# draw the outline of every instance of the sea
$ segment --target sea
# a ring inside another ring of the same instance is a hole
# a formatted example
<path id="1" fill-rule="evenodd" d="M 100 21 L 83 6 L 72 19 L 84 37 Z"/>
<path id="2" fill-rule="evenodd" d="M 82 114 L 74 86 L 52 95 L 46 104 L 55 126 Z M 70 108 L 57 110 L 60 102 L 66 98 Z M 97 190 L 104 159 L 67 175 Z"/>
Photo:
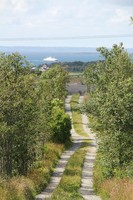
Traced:
<path id="1" fill-rule="evenodd" d="M 26 57 L 26 61 L 27 60 L 33 64 L 33 65 L 38 66 L 42 64 L 48 64 L 50 63 L 43 60 L 44 59 L 48 57 L 53 57 L 59 60 L 57 61 L 60 62 L 74 62 L 76 61 L 87 62 L 101 60 L 105 59 L 96 51 L 96 48 L 84 47 L 21 47 L 23 46 L 15 47 L 12 46 L 8 47 L 2 46 L 4 47 L 0 47 L 0 53 L 4 51 L 7 55 L 8 54 L 15 52 L 19 52 L 21 55 Z"/>

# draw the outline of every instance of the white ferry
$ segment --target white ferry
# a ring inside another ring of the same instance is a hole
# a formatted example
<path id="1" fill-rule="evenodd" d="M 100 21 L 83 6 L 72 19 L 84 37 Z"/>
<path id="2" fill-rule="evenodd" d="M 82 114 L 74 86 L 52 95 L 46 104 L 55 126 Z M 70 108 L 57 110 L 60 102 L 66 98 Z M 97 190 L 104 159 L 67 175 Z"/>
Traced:
<path id="1" fill-rule="evenodd" d="M 50 62 L 55 62 L 59 60 L 53 57 L 48 57 L 46 58 L 45 58 L 42 60 Z"/>

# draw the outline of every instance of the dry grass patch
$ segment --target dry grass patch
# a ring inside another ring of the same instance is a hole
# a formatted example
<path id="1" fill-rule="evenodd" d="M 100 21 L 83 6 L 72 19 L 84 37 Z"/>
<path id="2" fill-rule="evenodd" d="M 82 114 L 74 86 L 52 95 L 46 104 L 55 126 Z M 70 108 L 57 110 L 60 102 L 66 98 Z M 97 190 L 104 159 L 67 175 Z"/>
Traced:
<path id="1" fill-rule="evenodd" d="M 106 193 L 106 197 L 107 196 L 109 200 L 133 200 L 133 179 L 109 179 L 111 180 L 106 180 L 102 185 L 102 193 Z"/>
<path id="2" fill-rule="evenodd" d="M 36 194 L 40 193 L 47 185 L 50 179 L 50 177 L 57 162 L 61 154 L 64 150 L 65 148 L 63 144 L 61 144 L 47 143 L 44 148 L 44 156 L 45 154 L 44 160 L 40 161 L 35 163 L 35 168 L 30 171 L 27 175 L 28 176 L 17 176 L 6 180 L 1 178 L 0 181 L 0 200 L 31 200 L 35 199 Z"/>

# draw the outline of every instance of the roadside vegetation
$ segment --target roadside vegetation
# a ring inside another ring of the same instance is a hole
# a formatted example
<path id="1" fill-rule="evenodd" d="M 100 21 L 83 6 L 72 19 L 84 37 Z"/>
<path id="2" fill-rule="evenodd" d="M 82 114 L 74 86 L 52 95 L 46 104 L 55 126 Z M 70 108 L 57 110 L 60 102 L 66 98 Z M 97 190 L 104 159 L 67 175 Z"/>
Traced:
<path id="1" fill-rule="evenodd" d="M 84 74 L 84 80 L 87 86 L 89 97 L 87 101 L 84 106 L 84 110 L 89 116 L 91 124 L 91 128 L 97 133 L 98 145 L 99 147 L 97 157 L 95 164 L 94 177 L 94 186 L 97 193 L 100 194 L 103 199 L 118 200 L 132 200 L 133 192 L 131 188 L 133 188 L 133 114 L 133 92 L 132 94 L 133 86 L 133 63 L 129 55 L 124 49 L 123 45 L 121 44 L 119 45 L 114 45 L 110 51 L 106 48 L 99 48 L 98 50 L 105 59 L 105 61 L 92 65 L 85 69 Z"/>
<path id="2" fill-rule="evenodd" d="M 44 150 L 45 158 L 35 163 L 35 165 L 33 169 L 29 170 L 26 176 L 14 176 L 10 178 L 6 179 L 7 178 L 1 178 L 0 181 L 0 200 L 33 200 L 35 197 L 35 195 L 42 191 L 45 188 L 49 181 L 54 168 L 61 154 L 64 149 L 64 144 L 47 143 L 44 145 Z"/>
<path id="3" fill-rule="evenodd" d="M 74 128 L 77 134 L 81 135 L 82 136 L 88 136 L 85 132 L 82 125 L 82 117 L 79 104 L 79 99 L 80 95 L 78 94 L 73 94 L 71 99 L 70 103 L 72 114 L 72 119 Z"/>
<path id="4" fill-rule="evenodd" d="M 7 55 L 3 54 L 0 55 L 0 84 L 1 88 L 0 93 L 0 199 L 5 200 L 21 200 L 34 199 L 35 195 L 41 191 L 48 183 L 51 173 L 61 153 L 70 142 L 70 135 L 71 123 L 69 115 L 66 114 L 64 109 L 66 105 L 64 105 L 67 92 L 66 91 L 66 84 L 68 80 L 68 72 L 64 71 L 59 65 L 54 66 L 41 74 L 40 75 L 32 72 L 30 65 L 23 57 L 17 53 Z"/>

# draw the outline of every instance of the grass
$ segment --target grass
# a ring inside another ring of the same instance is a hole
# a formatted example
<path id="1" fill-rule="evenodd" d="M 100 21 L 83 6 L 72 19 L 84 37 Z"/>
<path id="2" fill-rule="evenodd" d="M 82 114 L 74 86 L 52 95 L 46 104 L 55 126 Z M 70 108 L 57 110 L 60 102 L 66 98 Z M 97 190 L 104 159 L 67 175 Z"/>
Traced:
<path id="1" fill-rule="evenodd" d="M 133 178 L 126 178 L 128 177 L 122 178 L 118 177 L 114 177 L 107 179 L 104 176 L 103 178 L 103 173 L 102 173 L 104 169 L 103 168 L 100 163 L 99 153 L 95 162 L 94 171 L 94 187 L 96 192 L 100 195 L 103 200 L 132 200 L 133 198 Z"/>
<path id="2" fill-rule="evenodd" d="M 104 177 L 105 173 L 105 167 L 101 162 L 101 156 L 102 156 L 101 152 L 98 151 L 97 154 L 94 167 L 93 177 L 94 185 L 94 189 L 97 194 L 101 196 L 102 200 L 132 200 L 133 198 L 133 177 L 127 178 L 124 169 L 119 169 L 119 173 L 115 175 L 115 177 L 110 178 Z M 91 126 L 96 133 L 97 131 L 99 135 L 103 130 L 101 128 L 98 123 L 93 116 L 89 116 L 89 119 Z M 130 172 L 132 169 L 133 168 L 130 168 Z M 122 178 L 121 176 L 122 173 Z"/>
<path id="3" fill-rule="evenodd" d="M 80 72 L 69 72 L 69 83 L 82 83 L 83 82 L 82 73 Z"/>
<path id="4" fill-rule="evenodd" d="M 101 192 L 105 194 L 106 194 L 107 197 L 109 197 L 109 200 L 132 200 L 133 198 L 133 179 L 128 179 L 126 178 L 122 179 L 118 179 L 114 178 L 109 180 L 104 181 L 101 187 L 102 187 L 102 191 Z"/>
<path id="5" fill-rule="evenodd" d="M 0 200 L 31 200 L 35 199 L 35 196 L 45 188 L 49 181 L 54 168 L 62 152 L 64 151 L 65 147 L 63 144 L 47 143 L 44 148 L 45 154 L 45 158 L 43 161 L 37 162 L 35 164 L 35 168 L 29 172 L 27 176 L 26 177 L 22 176 L 15 177 L 5 180 L 7 179 L 0 178 Z"/>
<path id="6" fill-rule="evenodd" d="M 82 136 L 88 137 L 86 136 L 88 136 L 85 132 L 83 128 L 82 121 L 81 110 L 80 112 L 79 105 L 79 96 L 80 98 L 79 94 L 76 94 L 72 95 L 72 97 L 70 103 L 72 114 L 73 124 L 74 128 L 77 133 L 78 134 Z"/>
<path id="7" fill-rule="evenodd" d="M 78 191 L 80 189 L 81 183 L 82 173 L 82 169 L 86 153 L 87 149 L 86 146 L 88 146 L 87 141 L 86 143 L 82 143 L 84 144 L 72 155 L 67 164 L 66 168 L 64 172 L 61 180 L 58 186 L 55 191 L 54 191 L 52 195 L 51 200 L 83 200 L 83 198 Z"/>

